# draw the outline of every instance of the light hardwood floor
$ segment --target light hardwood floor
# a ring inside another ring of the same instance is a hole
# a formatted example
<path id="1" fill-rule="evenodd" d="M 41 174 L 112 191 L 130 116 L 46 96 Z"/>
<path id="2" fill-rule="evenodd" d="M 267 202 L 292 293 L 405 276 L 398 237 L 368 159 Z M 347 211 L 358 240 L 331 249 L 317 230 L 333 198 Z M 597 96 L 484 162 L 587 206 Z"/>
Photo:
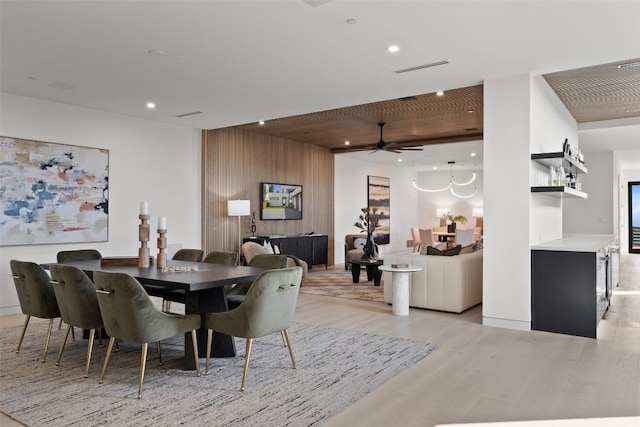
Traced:
<path id="1" fill-rule="evenodd" d="M 345 426 L 431 426 L 441 424 L 511 421 L 622 417 L 640 417 L 640 255 L 624 255 L 622 259 L 620 285 L 614 292 L 611 307 L 598 326 L 598 340 L 532 331 L 520 331 L 482 326 L 480 306 L 459 315 L 412 308 L 408 317 L 391 316 L 391 306 L 362 301 L 300 294 L 295 321 L 429 342 L 440 345 L 436 351 L 328 421 L 326 427 Z M 592 420 L 589 425 L 640 425 L 640 418 Z M 14 326 L 24 321 L 21 315 L 0 317 L 0 327 Z M 1 415 L 0 422 L 3 426 L 21 425 Z M 570 425 L 586 425 L 585 420 Z"/>

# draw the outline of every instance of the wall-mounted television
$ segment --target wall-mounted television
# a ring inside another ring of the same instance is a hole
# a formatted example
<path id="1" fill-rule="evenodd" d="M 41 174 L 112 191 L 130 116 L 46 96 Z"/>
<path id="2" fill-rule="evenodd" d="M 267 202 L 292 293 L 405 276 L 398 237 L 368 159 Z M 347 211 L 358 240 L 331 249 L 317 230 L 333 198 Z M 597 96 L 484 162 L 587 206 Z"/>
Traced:
<path id="1" fill-rule="evenodd" d="M 263 182 L 261 185 L 261 193 L 260 220 L 301 220 L 303 215 L 303 189 L 302 185 L 295 185 L 279 183 Z"/>

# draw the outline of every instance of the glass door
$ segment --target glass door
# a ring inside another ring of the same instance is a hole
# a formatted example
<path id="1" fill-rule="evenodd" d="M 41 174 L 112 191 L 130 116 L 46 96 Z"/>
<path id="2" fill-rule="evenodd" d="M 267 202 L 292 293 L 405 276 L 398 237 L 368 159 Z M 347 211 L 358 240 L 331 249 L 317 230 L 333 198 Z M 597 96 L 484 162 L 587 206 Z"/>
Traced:
<path id="1" fill-rule="evenodd" d="M 629 253 L 640 253 L 640 182 L 628 182 L 628 189 L 629 193 L 628 198 L 628 207 L 629 219 L 628 223 L 629 235 Z"/>

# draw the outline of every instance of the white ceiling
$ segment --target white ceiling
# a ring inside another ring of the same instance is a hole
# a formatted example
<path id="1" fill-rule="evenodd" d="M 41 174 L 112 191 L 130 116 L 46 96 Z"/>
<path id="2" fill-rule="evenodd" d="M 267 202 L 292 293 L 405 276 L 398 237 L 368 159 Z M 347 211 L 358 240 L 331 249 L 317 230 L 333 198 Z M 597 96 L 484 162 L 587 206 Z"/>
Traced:
<path id="1" fill-rule="evenodd" d="M 8 1 L 0 1 L 0 89 L 5 92 L 202 129 L 211 129 L 450 89 L 480 84 L 486 77 L 524 73 L 542 74 L 639 57 L 640 1 L 413 1 L 337 0 L 316 2 L 297 0 L 265 1 Z M 585 144 L 601 149 L 616 149 L 604 130 L 584 130 Z M 640 145 L 640 123 L 628 127 L 628 150 Z M 451 61 L 447 65 L 399 74 L 393 71 L 444 60 Z M 398 44 L 400 51 L 392 55 L 386 49 L 391 44 Z M 147 110 L 146 102 L 155 101 L 157 109 Z M 182 118 L 175 116 L 196 111 L 203 113 Z M 164 51 L 161 57 L 147 53 L 153 49 Z"/>

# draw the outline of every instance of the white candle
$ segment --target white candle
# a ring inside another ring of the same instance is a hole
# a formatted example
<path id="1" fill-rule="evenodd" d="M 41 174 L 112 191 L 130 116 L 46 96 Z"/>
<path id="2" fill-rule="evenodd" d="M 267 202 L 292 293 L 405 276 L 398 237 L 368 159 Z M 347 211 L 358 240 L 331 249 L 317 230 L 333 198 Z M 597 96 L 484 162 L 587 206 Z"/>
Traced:
<path id="1" fill-rule="evenodd" d="M 149 205 L 147 201 L 144 201 L 140 202 L 140 214 L 143 215 L 148 215 L 149 213 Z"/>
<path id="2" fill-rule="evenodd" d="M 166 222 L 166 216 L 160 216 L 158 219 L 158 229 L 162 230 L 166 230 L 167 229 Z"/>

